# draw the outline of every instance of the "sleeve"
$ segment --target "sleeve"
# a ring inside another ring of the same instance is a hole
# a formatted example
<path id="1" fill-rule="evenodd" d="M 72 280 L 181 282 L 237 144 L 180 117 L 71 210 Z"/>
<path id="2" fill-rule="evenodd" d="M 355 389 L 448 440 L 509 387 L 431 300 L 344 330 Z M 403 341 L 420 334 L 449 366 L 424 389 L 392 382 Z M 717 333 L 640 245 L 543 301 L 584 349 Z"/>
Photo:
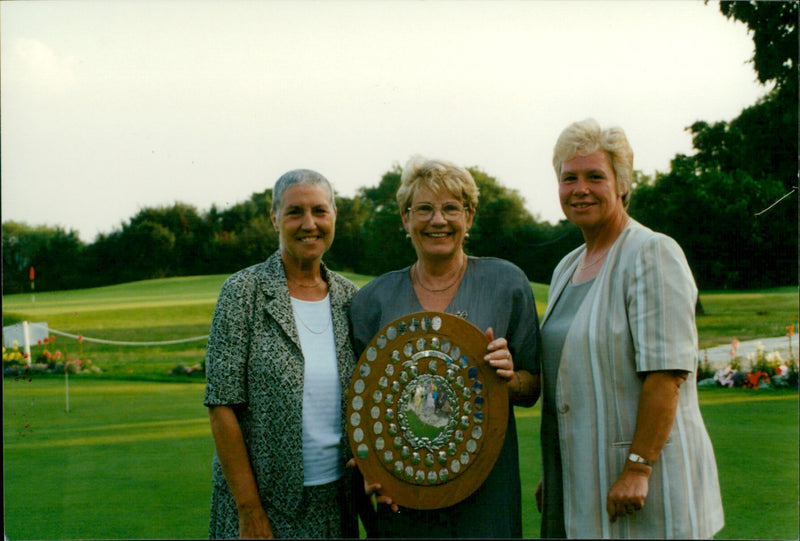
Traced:
<path id="1" fill-rule="evenodd" d="M 248 317 L 252 308 L 246 300 L 244 292 L 250 288 L 242 287 L 238 280 L 229 278 L 223 286 L 213 315 L 206 354 L 206 387 L 204 405 L 211 406 L 243 404 L 247 402 L 246 384 L 250 326 Z"/>
<path id="2" fill-rule="evenodd" d="M 633 341 L 637 371 L 678 370 L 695 371 L 697 359 L 697 333 L 695 323 L 695 308 L 697 291 L 692 274 L 682 250 L 674 240 L 664 235 L 657 234 L 644 243 L 636 255 L 627 294 L 628 320 Z"/>
<path id="3" fill-rule="evenodd" d="M 380 329 L 380 319 L 381 315 L 379 302 L 372 298 L 371 292 L 375 289 L 378 278 L 368 284 L 354 294 L 349 310 L 351 330 L 351 337 L 356 360 L 358 360 L 369 342 Z"/>
<path id="4" fill-rule="evenodd" d="M 538 316 L 534 297 L 532 291 L 531 285 L 523 271 L 518 268 L 519 282 L 511 291 L 511 310 L 508 331 L 506 336 L 514 361 L 515 369 L 528 371 L 536 375 L 540 371 L 541 341 Z"/>

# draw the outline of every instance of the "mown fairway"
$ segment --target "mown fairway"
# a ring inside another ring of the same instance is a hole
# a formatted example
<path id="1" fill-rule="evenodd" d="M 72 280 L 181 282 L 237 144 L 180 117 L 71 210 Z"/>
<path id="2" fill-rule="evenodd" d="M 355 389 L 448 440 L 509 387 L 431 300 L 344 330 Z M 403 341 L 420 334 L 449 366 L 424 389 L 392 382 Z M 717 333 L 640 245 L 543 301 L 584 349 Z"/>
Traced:
<path id="1" fill-rule="evenodd" d="M 197 538 L 207 537 L 211 460 L 213 448 L 207 416 L 202 403 L 202 384 L 109 381 L 83 379 L 70 384 L 70 413 L 65 413 L 65 392 L 63 379 L 25 379 L 5 378 L 3 407 L 5 532 L 9 539 L 98 539 Z"/>
<path id="2" fill-rule="evenodd" d="M 5 530 L 10 539 L 145 538 L 206 538 L 213 444 L 203 405 L 203 377 L 175 376 L 168 374 L 177 363 L 193 364 L 204 359 L 205 340 L 167 346 L 120 346 L 83 342 L 83 355 L 104 370 L 100 375 L 70 375 L 70 413 L 65 412 L 65 376 L 35 376 L 31 378 L 4 378 L 3 402 Z M 798 538 L 798 392 L 755 390 L 700 389 L 703 414 L 715 446 L 726 513 L 726 526 L 717 538 Z M 47 322 L 51 328 L 95 338 L 125 341 L 161 341 L 206 335 L 223 275 L 148 281 L 91 290 L 36 294 L 35 304 L 29 295 L 3 297 L 4 326 L 22 320 Z M 752 293 L 715 293 L 701 296 L 707 315 L 697 319 L 701 337 L 711 345 L 742 339 L 783 335 L 785 326 L 797 322 L 797 288 Z M 517 411 L 521 446 L 525 537 L 538 537 L 539 519 L 533 496 L 540 472 L 538 442 L 539 407 Z M 76 340 L 60 336 L 50 347 L 76 357 L 80 350 Z M 538 308 L 543 313 L 547 286 L 533 284 Z M 359 285 L 370 278 L 350 275 Z M 34 358 L 43 347 L 33 347 Z"/>
<path id="3" fill-rule="evenodd" d="M 88 539 L 206 538 L 210 489 L 210 465 L 213 449 L 206 413 L 202 405 L 203 386 L 199 383 L 181 384 L 72 378 L 70 385 L 70 413 L 65 412 L 64 382 L 59 378 L 6 379 L 4 383 L 4 415 L 5 529 L 9 539 Z M 715 447 L 726 514 L 726 525 L 718 539 L 796 539 L 798 535 L 798 428 L 797 392 L 702 389 L 700 393 L 703 414 Z M 539 406 L 518 410 L 525 537 L 538 538 L 539 515 L 535 508 L 534 491 L 540 475 Z"/>

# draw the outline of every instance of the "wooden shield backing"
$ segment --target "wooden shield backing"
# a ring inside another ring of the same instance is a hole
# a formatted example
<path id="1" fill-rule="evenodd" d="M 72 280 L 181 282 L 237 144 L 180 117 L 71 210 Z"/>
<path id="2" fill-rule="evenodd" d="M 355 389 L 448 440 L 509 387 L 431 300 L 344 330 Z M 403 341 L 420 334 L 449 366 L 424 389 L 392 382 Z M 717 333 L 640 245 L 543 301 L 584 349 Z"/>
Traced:
<path id="1" fill-rule="evenodd" d="M 401 506 L 418 509 L 436 509 L 454 505 L 474 492 L 488 476 L 503 445 L 509 415 L 508 394 L 505 382 L 484 359 L 489 341 L 482 331 L 467 321 L 447 313 L 435 312 L 418 312 L 399 318 L 380 330 L 367 346 L 360 358 L 351 381 L 348 397 L 347 431 L 352 450 L 362 474 L 371 483 L 380 482 L 385 493 Z"/>

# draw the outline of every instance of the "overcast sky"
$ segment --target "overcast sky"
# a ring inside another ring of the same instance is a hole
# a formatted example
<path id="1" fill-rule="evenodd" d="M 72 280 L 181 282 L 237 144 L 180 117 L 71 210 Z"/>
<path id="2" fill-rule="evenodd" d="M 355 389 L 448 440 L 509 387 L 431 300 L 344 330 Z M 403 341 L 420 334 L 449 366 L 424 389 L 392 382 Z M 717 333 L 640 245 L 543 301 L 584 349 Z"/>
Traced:
<path id="1" fill-rule="evenodd" d="M 675 153 L 692 154 L 691 137 L 685 128 L 697 120 L 730 120 L 768 91 L 758 83 L 750 62 L 754 47 L 745 25 L 725 19 L 716 3 L 690 0 L 550 1 L 221 1 L 59 1 L 0 1 L 0 120 L 2 167 L 2 219 L 75 229 L 86 243 L 119 227 L 143 208 L 185 202 L 205 212 L 214 204 L 224 209 L 272 186 L 286 170 L 303 167 L 324 173 L 341 195 L 353 197 L 359 188 L 375 186 L 386 171 L 417 153 L 478 167 L 520 193 L 534 216 L 554 223 L 562 218 L 551 161 L 553 143 L 566 124 L 588 117 L 624 128 L 635 151 L 635 168 L 647 174 L 666 172 Z"/>

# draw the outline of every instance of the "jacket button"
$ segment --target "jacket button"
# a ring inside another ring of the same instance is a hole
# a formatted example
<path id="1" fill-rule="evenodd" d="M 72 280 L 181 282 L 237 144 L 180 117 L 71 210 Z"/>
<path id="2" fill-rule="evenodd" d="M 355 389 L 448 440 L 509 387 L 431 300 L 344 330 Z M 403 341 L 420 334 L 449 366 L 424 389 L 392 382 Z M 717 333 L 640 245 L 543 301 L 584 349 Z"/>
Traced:
<path id="1" fill-rule="evenodd" d="M 569 406 L 568 404 L 564 404 L 558 407 L 558 409 L 559 413 L 567 413 L 569 410 Z"/>

